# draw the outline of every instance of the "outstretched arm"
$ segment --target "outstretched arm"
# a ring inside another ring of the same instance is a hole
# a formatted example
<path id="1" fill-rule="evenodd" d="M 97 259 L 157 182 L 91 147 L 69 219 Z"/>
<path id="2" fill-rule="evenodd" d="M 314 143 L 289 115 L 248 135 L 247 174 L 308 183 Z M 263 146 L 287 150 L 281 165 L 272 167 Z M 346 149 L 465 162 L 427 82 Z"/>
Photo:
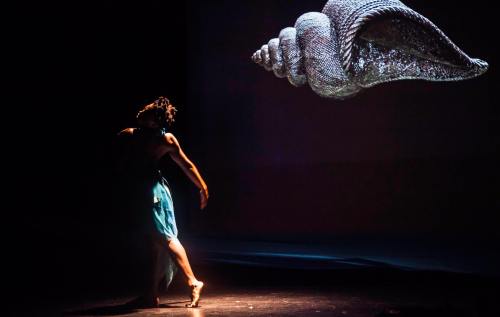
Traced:
<path id="1" fill-rule="evenodd" d="M 127 161 L 129 160 L 130 153 L 130 138 L 133 134 L 134 130 L 133 128 L 128 128 L 121 131 L 117 134 L 117 138 L 114 143 L 113 153 L 114 165 L 114 173 L 120 174 L 124 172 L 127 165 Z"/>
<path id="2" fill-rule="evenodd" d="M 168 151 L 167 151 L 171 157 L 183 171 L 188 177 L 200 190 L 200 208 L 203 209 L 206 207 L 209 195 L 207 186 L 193 162 L 191 162 L 181 148 L 179 142 L 172 133 L 166 133 L 165 138 L 167 143 Z"/>

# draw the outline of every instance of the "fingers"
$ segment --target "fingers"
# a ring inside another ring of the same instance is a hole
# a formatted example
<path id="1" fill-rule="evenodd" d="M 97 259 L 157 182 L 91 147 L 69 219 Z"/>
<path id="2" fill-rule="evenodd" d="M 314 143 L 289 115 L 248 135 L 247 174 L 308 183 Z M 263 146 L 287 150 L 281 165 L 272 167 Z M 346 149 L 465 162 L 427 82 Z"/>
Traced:
<path id="1" fill-rule="evenodd" d="M 208 199 L 208 195 L 205 192 L 201 191 L 200 192 L 200 209 L 204 209 L 206 207 Z"/>
<path id="2" fill-rule="evenodd" d="M 207 206 L 207 202 L 208 202 L 206 197 L 203 197 L 201 203 L 201 209 L 203 209 Z"/>

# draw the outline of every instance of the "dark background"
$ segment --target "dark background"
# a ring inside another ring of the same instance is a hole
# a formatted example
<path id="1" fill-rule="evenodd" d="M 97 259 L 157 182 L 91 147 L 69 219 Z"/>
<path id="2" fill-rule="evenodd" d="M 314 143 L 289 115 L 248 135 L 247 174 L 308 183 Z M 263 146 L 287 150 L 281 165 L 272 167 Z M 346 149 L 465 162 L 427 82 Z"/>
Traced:
<path id="1" fill-rule="evenodd" d="M 394 240 L 454 241 L 465 249 L 485 249 L 485 257 L 498 254 L 499 166 L 499 108 L 494 100 L 498 87 L 495 11 L 480 2 L 466 7 L 449 0 L 430 3 L 415 1 L 404 2 L 437 24 L 465 53 L 488 61 L 491 69 L 479 78 L 460 82 L 438 83 L 404 81 L 378 86 L 346 101 L 322 99 L 306 87 L 295 88 L 250 61 L 252 53 L 307 11 L 320 11 L 326 1 L 192 1 L 183 2 L 167 1 L 113 2 L 20 3 L 4 11 L 12 18 L 4 29 L 5 59 L 3 77 L 6 90 L 4 118 L 6 153 L 7 196 L 3 208 L 8 268 L 5 275 L 13 277 L 11 287 L 22 290 L 28 287 L 58 290 L 85 287 L 110 274 L 116 279 L 126 271 L 127 245 L 131 239 L 120 224 L 120 211 L 112 207 L 119 196 L 113 168 L 114 141 L 117 131 L 135 124 L 134 117 L 141 106 L 164 94 L 180 109 L 173 131 L 208 183 L 211 197 L 207 210 L 199 212 L 197 190 L 174 165 L 166 160 L 166 170 L 173 187 L 181 240 L 188 237 L 318 244 L 348 237 L 369 241 L 381 237 Z"/>

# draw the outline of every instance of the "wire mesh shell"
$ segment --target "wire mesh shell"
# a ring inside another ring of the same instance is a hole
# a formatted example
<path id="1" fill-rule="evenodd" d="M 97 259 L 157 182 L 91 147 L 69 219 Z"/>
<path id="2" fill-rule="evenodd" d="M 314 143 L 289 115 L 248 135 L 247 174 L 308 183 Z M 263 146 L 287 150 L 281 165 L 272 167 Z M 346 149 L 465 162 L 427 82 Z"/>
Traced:
<path id="1" fill-rule="evenodd" d="M 298 18 L 294 26 L 283 29 L 277 38 L 272 39 L 253 54 L 252 60 L 280 78 L 287 77 L 290 83 L 295 86 L 309 85 L 314 92 L 323 97 L 341 99 L 353 96 L 363 89 L 382 83 L 397 80 L 409 79 L 435 81 L 452 81 L 468 79 L 481 75 L 488 69 L 488 63 L 479 59 L 471 58 L 450 40 L 439 28 L 426 18 L 397 0 L 329 0 L 322 11 L 305 13 Z"/>

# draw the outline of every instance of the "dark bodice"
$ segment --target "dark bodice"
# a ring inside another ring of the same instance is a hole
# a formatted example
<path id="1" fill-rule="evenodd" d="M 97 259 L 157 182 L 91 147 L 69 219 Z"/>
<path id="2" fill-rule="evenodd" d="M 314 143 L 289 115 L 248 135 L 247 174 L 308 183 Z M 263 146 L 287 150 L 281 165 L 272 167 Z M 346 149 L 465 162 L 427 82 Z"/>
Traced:
<path id="1" fill-rule="evenodd" d="M 164 129 L 135 128 L 132 133 L 121 140 L 121 152 L 122 161 L 121 172 L 128 182 L 139 183 L 150 183 L 161 179 L 161 176 L 159 162 L 160 160 L 157 156 L 157 149 L 162 136 L 166 133 Z"/>

